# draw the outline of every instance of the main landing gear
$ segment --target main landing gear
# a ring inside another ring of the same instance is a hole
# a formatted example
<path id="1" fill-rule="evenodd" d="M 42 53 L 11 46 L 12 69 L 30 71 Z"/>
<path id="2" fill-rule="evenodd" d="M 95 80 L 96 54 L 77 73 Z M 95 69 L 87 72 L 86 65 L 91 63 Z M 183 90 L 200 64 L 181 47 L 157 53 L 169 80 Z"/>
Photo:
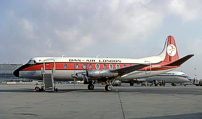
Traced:
<path id="1" fill-rule="evenodd" d="M 112 84 L 114 83 L 115 79 L 113 80 L 108 80 L 108 83 L 105 87 L 106 92 L 107 91 L 111 91 L 113 87 Z"/>
<path id="2" fill-rule="evenodd" d="M 92 82 L 93 81 L 89 81 L 88 90 L 94 90 L 94 86 Z"/>
<path id="3" fill-rule="evenodd" d="M 105 88 L 106 91 L 111 91 L 112 89 L 112 85 L 106 85 Z"/>
<path id="4" fill-rule="evenodd" d="M 108 80 L 108 83 L 105 87 L 106 92 L 107 91 L 111 91 L 113 86 L 112 85 L 113 83 L 112 82 L 116 80 L 111 81 L 113 80 Z M 89 81 L 88 90 L 94 90 L 94 86 L 92 82 L 93 81 Z"/>

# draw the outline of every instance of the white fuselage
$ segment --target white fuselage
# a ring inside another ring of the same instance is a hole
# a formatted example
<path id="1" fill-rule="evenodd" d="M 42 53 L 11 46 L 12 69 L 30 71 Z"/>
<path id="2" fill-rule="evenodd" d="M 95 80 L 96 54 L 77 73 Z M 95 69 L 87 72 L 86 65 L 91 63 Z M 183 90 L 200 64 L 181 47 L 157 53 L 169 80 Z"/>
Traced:
<path id="1" fill-rule="evenodd" d="M 107 70 L 121 68 L 125 66 L 129 66 L 137 64 L 146 64 L 150 65 L 140 70 L 134 71 L 119 77 L 116 79 L 123 80 L 132 80 L 137 78 L 141 78 L 151 76 L 157 75 L 174 69 L 176 67 L 170 68 L 164 68 L 162 71 L 162 65 L 161 60 L 162 61 L 161 57 L 157 56 L 153 56 L 155 57 L 150 57 L 138 59 L 115 58 L 91 58 L 71 57 L 36 57 L 31 59 L 28 63 L 29 67 L 19 72 L 19 77 L 35 79 L 42 79 L 42 72 L 48 73 L 52 73 L 51 67 L 52 68 L 54 68 L 54 79 L 57 80 L 65 81 L 69 81 L 73 80 L 72 75 L 80 72 L 84 72 L 87 70 L 93 70 L 91 69 L 98 70 Z M 42 69 L 46 69 L 43 72 Z"/>

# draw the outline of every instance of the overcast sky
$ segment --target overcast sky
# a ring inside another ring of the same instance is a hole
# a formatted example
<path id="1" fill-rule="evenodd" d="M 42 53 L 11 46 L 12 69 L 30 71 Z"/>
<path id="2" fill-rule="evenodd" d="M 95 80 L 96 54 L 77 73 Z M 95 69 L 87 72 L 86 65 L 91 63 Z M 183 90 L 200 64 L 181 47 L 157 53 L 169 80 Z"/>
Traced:
<path id="1" fill-rule="evenodd" d="M 192 77 L 196 74 L 198 78 L 202 78 L 202 55 L 202 1 L 200 0 L 119 0 L 0 0 L 0 63 L 26 63 L 31 57 L 40 56 L 59 56 L 63 55 L 67 56 L 90 57 L 95 57 L 99 54 L 99 57 L 109 57 L 140 58 L 149 56 L 158 55 L 162 50 L 167 36 L 172 34 L 175 38 L 180 56 L 181 57 L 192 53 L 196 55 L 176 70 L 185 72 L 188 75 Z"/>

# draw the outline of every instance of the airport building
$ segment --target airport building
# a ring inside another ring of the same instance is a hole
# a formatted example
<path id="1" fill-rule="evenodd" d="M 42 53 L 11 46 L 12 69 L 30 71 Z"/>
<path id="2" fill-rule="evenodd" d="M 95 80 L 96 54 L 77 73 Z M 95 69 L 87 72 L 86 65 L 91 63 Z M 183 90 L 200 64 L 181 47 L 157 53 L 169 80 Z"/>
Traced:
<path id="1" fill-rule="evenodd" d="M 13 71 L 23 65 L 21 64 L 0 64 L 0 82 L 15 81 L 22 81 L 22 79 L 18 77 L 16 77 L 13 75 Z"/>

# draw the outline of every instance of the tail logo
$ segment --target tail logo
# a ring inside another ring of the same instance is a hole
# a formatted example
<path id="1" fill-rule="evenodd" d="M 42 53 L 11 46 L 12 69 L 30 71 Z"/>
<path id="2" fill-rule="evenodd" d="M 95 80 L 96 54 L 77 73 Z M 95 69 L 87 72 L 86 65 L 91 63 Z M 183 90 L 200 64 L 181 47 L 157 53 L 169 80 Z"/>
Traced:
<path id="1" fill-rule="evenodd" d="M 167 47 L 167 52 L 169 56 L 175 56 L 176 52 L 176 48 L 175 45 L 171 44 L 170 43 Z"/>

